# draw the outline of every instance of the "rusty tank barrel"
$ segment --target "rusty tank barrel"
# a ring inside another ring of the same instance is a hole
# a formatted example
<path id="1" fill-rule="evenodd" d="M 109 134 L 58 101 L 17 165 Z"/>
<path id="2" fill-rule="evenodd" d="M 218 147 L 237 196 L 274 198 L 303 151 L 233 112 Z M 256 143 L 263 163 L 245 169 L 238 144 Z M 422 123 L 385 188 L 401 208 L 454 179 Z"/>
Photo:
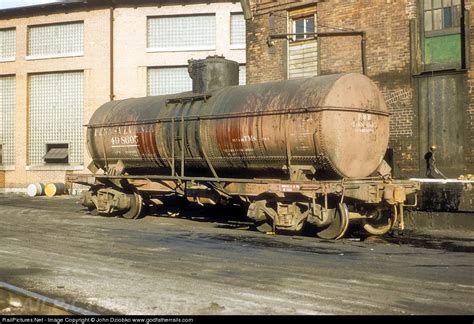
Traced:
<path id="1" fill-rule="evenodd" d="M 87 143 L 90 154 L 97 167 L 108 169 L 119 163 L 128 174 L 173 175 L 198 176 L 213 176 L 239 178 L 267 178 L 296 179 L 300 177 L 320 179 L 365 177 L 371 175 L 381 163 L 388 144 L 389 128 L 389 113 L 381 93 L 375 84 L 365 75 L 351 73 L 331 75 L 242 86 L 230 86 L 210 90 L 204 93 L 188 92 L 171 95 L 136 98 L 109 102 L 100 107 L 93 115 L 87 128 Z"/>

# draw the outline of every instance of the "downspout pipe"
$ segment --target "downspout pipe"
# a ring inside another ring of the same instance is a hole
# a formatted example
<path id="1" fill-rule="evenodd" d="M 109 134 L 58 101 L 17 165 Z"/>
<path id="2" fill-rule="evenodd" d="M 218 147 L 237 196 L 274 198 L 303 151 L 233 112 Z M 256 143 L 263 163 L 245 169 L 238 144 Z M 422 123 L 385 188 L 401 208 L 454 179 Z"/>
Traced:
<path id="1" fill-rule="evenodd" d="M 110 30 L 109 35 L 110 36 L 109 43 L 110 48 L 109 49 L 109 71 L 110 69 L 109 77 L 110 91 L 109 95 L 110 101 L 114 100 L 115 96 L 114 91 L 114 11 L 115 7 L 111 6 L 109 10 L 109 26 Z"/>

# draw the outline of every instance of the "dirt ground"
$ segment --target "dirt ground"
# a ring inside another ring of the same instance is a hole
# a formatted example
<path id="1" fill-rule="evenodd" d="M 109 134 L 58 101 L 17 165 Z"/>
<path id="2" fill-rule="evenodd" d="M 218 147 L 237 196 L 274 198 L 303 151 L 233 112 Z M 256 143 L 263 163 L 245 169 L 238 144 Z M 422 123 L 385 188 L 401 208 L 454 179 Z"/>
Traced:
<path id="1" fill-rule="evenodd" d="M 63 197 L 47 198 L 39 197 L 33 198 L 10 194 L 0 196 L 0 280 L 102 314 L 352 314 L 474 314 L 474 233 L 469 233 L 428 233 L 400 238 L 350 238 L 337 241 L 325 241 L 306 236 L 267 235 L 249 230 L 249 223 L 226 210 L 210 209 L 191 209 L 179 217 L 164 217 L 156 213 L 136 221 L 91 216 L 77 202 L 77 198 Z"/>

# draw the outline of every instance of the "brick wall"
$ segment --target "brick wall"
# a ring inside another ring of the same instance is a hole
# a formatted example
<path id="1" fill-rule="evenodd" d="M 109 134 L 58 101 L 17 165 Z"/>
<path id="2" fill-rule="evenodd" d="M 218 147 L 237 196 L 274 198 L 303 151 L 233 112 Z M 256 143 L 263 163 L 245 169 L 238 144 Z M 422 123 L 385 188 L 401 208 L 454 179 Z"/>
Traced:
<path id="1" fill-rule="evenodd" d="M 420 176 L 420 169 L 424 171 L 424 165 L 420 165 L 420 157 L 416 91 L 411 79 L 410 20 L 417 19 L 417 0 L 355 1 L 340 0 L 328 1 L 261 1 L 252 2 L 255 16 L 252 22 L 247 22 L 247 83 L 257 83 L 272 80 L 280 80 L 286 78 L 286 40 L 275 40 L 274 48 L 269 48 L 266 41 L 269 34 L 284 32 L 287 28 L 287 12 L 305 5 L 317 6 L 317 31 L 353 30 L 366 32 L 366 70 L 369 77 L 376 82 L 384 95 L 390 110 L 391 115 L 389 147 L 394 149 L 394 174 L 399 177 Z M 362 71 L 361 39 L 358 35 L 349 37 L 319 38 L 320 74 Z M 469 107 L 467 111 L 467 132 L 470 143 L 466 151 L 466 169 L 474 165 L 474 72 L 471 68 L 469 75 L 468 85 L 469 93 Z M 274 33 L 268 29 L 271 15 L 276 17 Z M 471 63 L 474 57 L 474 47 L 471 46 Z M 468 0 L 465 5 L 470 6 L 474 1 Z M 474 39 L 473 28 L 471 28 L 471 40 Z M 471 26 L 474 14 L 471 14 Z"/>
<path id="2" fill-rule="evenodd" d="M 380 87 L 386 99 L 392 114 L 390 147 L 394 149 L 396 162 L 395 171 L 404 175 L 415 175 L 418 169 L 417 136 L 414 126 L 417 122 L 412 106 L 413 90 L 410 84 L 410 48 L 408 19 L 413 17 L 413 8 L 417 9 L 412 2 L 400 1 L 331 1 L 317 3 L 317 21 L 318 31 L 354 30 L 366 32 L 366 53 L 367 73 Z M 255 17 L 252 22 L 247 22 L 247 62 L 247 82 L 254 83 L 284 79 L 286 75 L 286 41 L 277 39 L 273 48 L 269 48 L 266 42 L 270 31 L 270 20 L 274 19 L 274 33 L 285 33 L 287 29 L 287 10 L 309 4 L 308 2 L 286 1 L 273 2 L 273 7 L 268 3 L 254 3 Z M 358 35 L 348 37 L 320 38 L 320 74 L 327 74 L 345 72 L 362 72 L 361 40 Z"/>
<path id="3" fill-rule="evenodd" d="M 271 20 L 273 20 L 274 33 L 287 33 L 287 20 L 286 13 L 282 11 L 274 14 L 264 14 L 251 21 L 246 21 L 246 27 L 247 41 L 247 48 L 246 52 L 247 60 L 255 63 L 247 65 L 247 82 L 258 83 L 276 80 L 281 80 L 286 78 L 286 64 L 281 63 L 286 61 L 286 43 L 282 41 L 275 42 L 273 46 L 269 47 L 267 43 L 270 27 Z"/>

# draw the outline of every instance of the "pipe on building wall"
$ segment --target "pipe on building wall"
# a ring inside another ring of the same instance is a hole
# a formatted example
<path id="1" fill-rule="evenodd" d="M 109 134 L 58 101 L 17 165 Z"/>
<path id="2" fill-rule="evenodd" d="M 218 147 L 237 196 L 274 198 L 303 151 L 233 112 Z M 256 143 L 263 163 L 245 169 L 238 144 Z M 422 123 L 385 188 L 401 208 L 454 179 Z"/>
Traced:
<path id="1" fill-rule="evenodd" d="M 337 31 L 335 32 L 320 32 L 298 33 L 275 34 L 271 34 L 268 36 L 267 43 L 269 47 L 272 47 L 274 44 L 273 40 L 278 39 L 282 39 L 291 40 L 295 36 L 312 36 L 316 38 L 323 37 L 333 37 L 356 36 L 361 36 L 361 56 L 362 74 L 367 75 L 366 50 L 366 33 L 363 31 Z"/>
<path id="2" fill-rule="evenodd" d="M 109 92 L 110 101 L 114 100 L 115 95 L 114 92 L 114 11 L 115 7 L 111 6 L 110 8 L 109 17 L 110 38 L 109 43 L 110 41 L 109 60 L 109 66 L 110 72 L 109 76 L 110 80 L 109 79 L 110 85 L 110 94 Z"/>

